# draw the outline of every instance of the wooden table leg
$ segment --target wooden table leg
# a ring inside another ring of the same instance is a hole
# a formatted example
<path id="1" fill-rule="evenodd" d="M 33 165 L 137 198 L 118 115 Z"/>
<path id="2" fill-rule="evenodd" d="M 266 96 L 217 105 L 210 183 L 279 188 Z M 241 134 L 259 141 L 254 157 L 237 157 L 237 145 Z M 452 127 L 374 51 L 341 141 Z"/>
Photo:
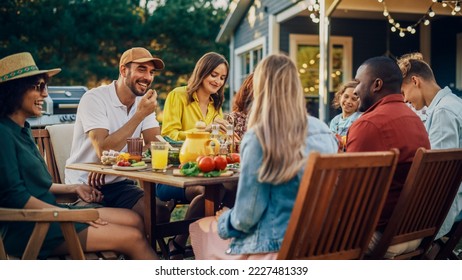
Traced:
<path id="1" fill-rule="evenodd" d="M 156 249 L 156 241 L 153 235 L 155 233 L 156 221 L 156 210 L 155 187 L 155 183 L 146 182 L 144 181 L 140 181 L 141 186 L 144 190 L 144 222 L 146 234 L 147 239 L 152 248 Z"/>
<path id="2" fill-rule="evenodd" d="M 217 210 L 218 210 L 219 202 L 220 201 L 219 196 L 221 185 L 222 184 L 218 185 L 206 185 L 205 188 L 204 199 L 205 197 L 205 216 L 214 216 Z"/>

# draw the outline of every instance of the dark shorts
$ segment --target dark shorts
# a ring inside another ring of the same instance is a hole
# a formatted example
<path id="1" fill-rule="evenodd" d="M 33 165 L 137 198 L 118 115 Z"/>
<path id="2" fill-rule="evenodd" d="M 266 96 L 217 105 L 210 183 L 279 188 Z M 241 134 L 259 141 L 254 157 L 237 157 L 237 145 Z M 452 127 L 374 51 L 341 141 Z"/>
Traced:
<path id="1" fill-rule="evenodd" d="M 135 181 L 126 179 L 128 180 L 125 180 L 114 183 L 103 185 L 101 188 L 101 192 L 103 193 L 104 197 L 102 204 L 104 207 L 110 207 L 132 209 L 135 204 L 144 196 L 144 191 L 137 185 Z"/>
<path id="2" fill-rule="evenodd" d="M 156 187 L 156 195 L 160 200 L 164 201 L 168 201 L 172 199 L 173 199 L 178 203 L 185 203 L 185 204 L 189 203 L 186 198 L 185 194 L 185 190 L 184 188 L 176 187 L 171 186 L 162 184 L 157 184 Z"/>

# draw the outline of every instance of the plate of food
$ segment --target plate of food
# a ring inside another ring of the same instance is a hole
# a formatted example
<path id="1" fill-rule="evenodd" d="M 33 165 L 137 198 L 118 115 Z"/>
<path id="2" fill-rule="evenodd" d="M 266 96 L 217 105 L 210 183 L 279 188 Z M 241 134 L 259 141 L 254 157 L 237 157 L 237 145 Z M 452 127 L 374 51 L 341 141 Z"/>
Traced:
<path id="1" fill-rule="evenodd" d="M 116 164 L 114 165 L 112 165 L 112 169 L 116 170 L 127 171 L 133 171 L 146 169 L 148 166 L 146 164 L 138 166 L 120 166 Z"/>

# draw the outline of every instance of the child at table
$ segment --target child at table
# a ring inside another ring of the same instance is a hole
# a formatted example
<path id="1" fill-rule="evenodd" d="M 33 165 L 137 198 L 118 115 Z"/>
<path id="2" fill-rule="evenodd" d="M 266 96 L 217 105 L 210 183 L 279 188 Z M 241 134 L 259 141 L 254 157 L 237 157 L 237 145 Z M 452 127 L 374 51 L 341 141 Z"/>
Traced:
<path id="1" fill-rule="evenodd" d="M 288 223 L 306 163 L 307 155 L 312 151 L 318 151 L 322 153 L 336 153 L 337 144 L 327 125 L 315 118 L 307 115 L 302 88 L 295 64 L 285 55 L 271 55 L 259 63 L 254 73 L 254 99 L 248 121 L 248 129 L 242 141 L 241 152 L 241 170 L 234 208 L 218 211 L 216 216 L 203 218 L 190 225 L 190 236 L 196 259 L 275 259 L 280 248 Z"/>
<path id="2" fill-rule="evenodd" d="M 338 139 L 339 143 L 339 151 L 343 151 L 346 144 L 346 137 L 348 129 L 351 125 L 361 114 L 358 110 L 360 101 L 358 96 L 354 93 L 354 89 L 359 84 L 355 81 L 351 81 L 340 87 L 340 88 L 335 94 L 332 104 L 333 108 L 337 109 L 340 108 L 342 109 L 342 113 L 338 114 L 332 119 L 330 123 L 330 127 L 331 131 L 335 134 Z"/>

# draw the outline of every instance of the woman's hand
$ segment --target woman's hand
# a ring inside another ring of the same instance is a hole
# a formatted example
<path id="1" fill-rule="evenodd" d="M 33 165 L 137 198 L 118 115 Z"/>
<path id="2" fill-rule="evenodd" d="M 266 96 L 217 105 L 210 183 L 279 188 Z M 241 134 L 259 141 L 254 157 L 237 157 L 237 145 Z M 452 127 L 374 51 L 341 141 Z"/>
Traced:
<path id="1" fill-rule="evenodd" d="M 218 221 L 219 217 L 225 212 L 231 209 L 225 206 L 223 208 L 217 211 L 216 210 L 216 214 L 215 216 L 217 221 Z"/>
<path id="2" fill-rule="evenodd" d="M 93 227 L 97 228 L 101 226 L 107 225 L 108 223 L 108 222 L 103 220 L 100 218 L 97 219 L 97 220 L 90 222 L 88 222 L 86 223 Z"/>
<path id="3" fill-rule="evenodd" d="M 81 184 L 82 185 L 76 185 L 76 194 L 84 201 L 90 203 L 94 202 L 95 203 L 100 203 L 103 199 L 104 197 L 100 191 L 90 186 Z"/>
<path id="4" fill-rule="evenodd" d="M 226 126 L 230 124 L 230 123 L 219 116 L 218 116 L 216 117 L 215 118 L 213 122 L 219 124 L 220 128 L 220 131 L 224 133 L 228 132 L 226 130 Z M 207 128 L 209 128 L 210 125 L 210 129 L 211 131 L 211 126 L 210 124 Z"/>

